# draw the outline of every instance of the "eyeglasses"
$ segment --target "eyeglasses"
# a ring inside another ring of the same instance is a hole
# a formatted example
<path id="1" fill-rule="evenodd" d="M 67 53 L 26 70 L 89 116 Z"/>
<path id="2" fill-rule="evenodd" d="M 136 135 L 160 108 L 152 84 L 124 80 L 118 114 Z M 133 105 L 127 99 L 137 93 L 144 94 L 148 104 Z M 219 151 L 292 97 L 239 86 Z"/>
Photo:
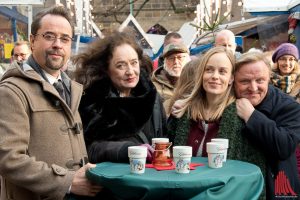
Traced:
<path id="1" fill-rule="evenodd" d="M 58 39 L 59 39 L 61 43 L 66 44 L 72 43 L 70 42 L 73 41 L 73 37 L 72 39 L 71 37 L 67 35 L 62 35 L 64 36 L 58 37 L 56 34 L 52 33 L 46 33 L 42 34 L 35 34 L 35 36 L 41 35 L 46 41 L 53 42 L 57 40 Z"/>
<path id="2" fill-rule="evenodd" d="M 165 58 L 168 60 L 166 61 L 172 62 L 176 61 L 174 60 L 177 59 L 181 62 L 182 61 L 187 57 L 185 56 L 181 56 L 183 55 L 179 56 L 172 56 Z"/>
<path id="3" fill-rule="evenodd" d="M 19 54 L 13 54 L 13 57 L 16 59 L 19 57 L 25 58 L 28 54 L 21 53 Z"/>

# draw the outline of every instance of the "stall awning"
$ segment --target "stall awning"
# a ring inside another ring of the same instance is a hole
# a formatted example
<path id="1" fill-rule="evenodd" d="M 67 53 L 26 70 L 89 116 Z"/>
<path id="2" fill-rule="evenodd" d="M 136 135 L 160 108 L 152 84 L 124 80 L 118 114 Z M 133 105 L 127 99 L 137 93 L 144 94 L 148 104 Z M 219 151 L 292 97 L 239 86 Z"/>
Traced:
<path id="1" fill-rule="evenodd" d="M 244 12 L 248 12 L 252 14 L 253 15 L 260 14 L 264 13 L 264 15 L 283 14 L 283 13 L 288 14 L 291 9 L 300 4 L 300 0 L 244 0 L 243 4 L 243 8 Z"/>
<path id="2" fill-rule="evenodd" d="M 287 16 L 260 16 L 262 17 L 257 17 L 245 20 L 233 22 L 231 23 L 220 25 L 218 31 L 217 31 L 213 33 L 205 33 L 199 36 L 194 42 L 194 44 L 207 44 L 213 42 L 215 34 L 220 30 L 226 29 L 231 30 L 236 36 L 240 35 L 238 36 L 246 37 L 257 33 L 257 26 L 265 24 L 273 24 L 277 22 L 278 23 L 282 22 L 282 18 L 286 18 L 287 20 Z"/>
<path id="3" fill-rule="evenodd" d="M 20 22 L 27 24 L 28 22 L 28 18 L 25 16 L 16 11 L 5 6 L 0 6 L 0 14 L 8 18 L 12 18 L 15 19 Z"/>

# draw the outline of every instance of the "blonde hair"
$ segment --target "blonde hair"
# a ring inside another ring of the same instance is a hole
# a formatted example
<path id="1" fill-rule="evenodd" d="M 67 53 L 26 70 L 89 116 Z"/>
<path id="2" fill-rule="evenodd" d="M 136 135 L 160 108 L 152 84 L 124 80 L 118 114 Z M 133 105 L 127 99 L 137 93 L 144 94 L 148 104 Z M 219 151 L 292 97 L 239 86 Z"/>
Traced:
<path id="1" fill-rule="evenodd" d="M 174 104 L 176 100 L 183 98 L 190 94 L 194 86 L 195 79 L 193 78 L 195 74 L 196 69 L 199 65 L 200 64 L 200 60 L 201 59 L 197 58 L 193 60 L 192 60 L 186 64 L 182 70 L 181 74 L 175 86 L 173 95 L 170 99 L 170 105 L 169 103 L 168 113 L 170 113 L 173 105 Z"/>
<path id="2" fill-rule="evenodd" d="M 219 46 L 211 49 L 203 55 L 199 63 L 199 65 L 196 69 L 194 79 L 194 83 L 195 85 L 190 95 L 183 99 L 183 107 L 179 111 L 179 116 L 183 115 L 183 113 L 187 112 L 189 118 L 193 119 L 194 121 L 205 120 L 205 109 L 207 109 L 208 103 L 206 97 L 206 92 L 203 87 L 203 75 L 205 71 L 206 66 L 209 60 L 213 55 L 218 53 L 222 53 L 226 54 L 232 65 L 232 69 L 231 74 L 233 76 L 235 69 L 235 59 L 232 51 L 228 50 L 225 47 Z M 219 100 L 217 107 L 215 111 L 211 116 L 210 121 L 214 121 L 219 119 L 222 115 L 226 107 L 235 100 L 233 88 L 231 83 L 226 92 Z"/>
<path id="3" fill-rule="evenodd" d="M 239 71 L 241 67 L 247 64 L 253 63 L 261 61 L 265 63 L 265 64 L 269 70 L 269 74 L 270 73 L 271 69 L 270 65 L 269 60 L 263 53 L 255 52 L 249 52 L 241 55 L 237 60 L 235 66 L 235 72 Z"/>
<path id="4" fill-rule="evenodd" d="M 271 70 L 273 69 L 274 65 L 273 61 L 272 60 L 272 56 L 274 52 L 274 50 L 271 50 L 263 52 L 264 57 L 268 60 L 269 66 Z"/>

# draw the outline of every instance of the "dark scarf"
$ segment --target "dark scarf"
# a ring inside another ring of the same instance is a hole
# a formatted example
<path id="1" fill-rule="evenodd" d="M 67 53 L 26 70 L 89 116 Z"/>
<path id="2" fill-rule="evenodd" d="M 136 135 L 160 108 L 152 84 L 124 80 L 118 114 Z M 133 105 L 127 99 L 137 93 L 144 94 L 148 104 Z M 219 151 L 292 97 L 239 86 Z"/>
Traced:
<path id="1" fill-rule="evenodd" d="M 86 89 L 82 98 L 80 106 L 80 113 L 83 121 L 85 136 L 88 142 L 96 139 L 117 140 L 121 138 L 125 138 L 134 136 L 143 128 L 145 124 L 150 118 L 152 116 L 154 103 L 156 98 L 156 91 L 154 86 L 149 79 L 147 74 L 141 74 L 139 82 L 136 87 L 132 89 L 130 97 L 120 97 L 118 91 L 113 86 L 109 78 L 103 78 L 100 80 L 94 82 L 90 87 Z"/>

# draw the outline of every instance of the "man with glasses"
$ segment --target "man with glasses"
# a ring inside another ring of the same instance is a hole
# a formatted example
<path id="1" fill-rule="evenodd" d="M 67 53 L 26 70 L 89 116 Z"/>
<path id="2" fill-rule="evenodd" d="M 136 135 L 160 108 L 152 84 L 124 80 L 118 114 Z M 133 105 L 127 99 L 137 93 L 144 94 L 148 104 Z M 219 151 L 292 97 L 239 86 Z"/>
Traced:
<path id="1" fill-rule="evenodd" d="M 19 41 L 15 43 L 11 53 L 11 60 L 12 62 L 15 61 L 21 66 L 22 66 L 23 62 L 27 60 L 31 53 L 30 45 L 29 42 L 25 41 Z"/>
<path id="2" fill-rule="evenodd" d="M 30 38 L 32 54 L 23 65 L 23 71 L 18 64 L 13 63 L 11 68 L 5 73 L 0 84 L 0 130 L 1 134 L 0 145 L 0 173 L 2 177 L 1 190 L 1 200 L 11 199 L 18 200 L 47 199 L 51 200 L 64 199 L 65 195 L 95 196 L 102 188 L 92 183 L 86 178 L 85 173 L 88 169 L 95 166 L 88 163 L 87 155 L 78 108 L 82 92 L 82 85 L 70 80 L 66 74 L 60 70 L 70 58 L 73 33 L 71 19 L 67 11 L 62 7 L 53 7 L 37 14 L 31 25 L 31 34 Z"/>
<path id="3" fill-rule="evenodd" d="M 162 98 L 165 110 L 167 111 L 169 107 L 169 102 L 168 100 L 172 97 L 175 84 L 180 76 L 182 70 L 186 63 L 190 61 L 189 51 L 187 47 L 182 43 L 172 43 L 167 45 L 164 49 L 163 54 L 164 62 L 163 66 L 161 66 L 156 70 L 154 72 L 152 76 L 152 80 L 155 86 Z"/>
<path id="4" fill-rule="evenodd" d="M 177 43 L 183 43 L 183 39 L 181 35 L 179 33 L 175 32 L 170 32 L 166 34 L 164 38 L 163 44 L 163 48 L 165 48 L 168 44 L 173 43 L 173 44 L 175 43 L 179 44 Z M 158 62 L 158 66 L 162 66 L 164 61 L 164 59 L 162 55 L 160 57 L 159 55 Z M 156 66 L 155 70 L 157 68 Z"/>

